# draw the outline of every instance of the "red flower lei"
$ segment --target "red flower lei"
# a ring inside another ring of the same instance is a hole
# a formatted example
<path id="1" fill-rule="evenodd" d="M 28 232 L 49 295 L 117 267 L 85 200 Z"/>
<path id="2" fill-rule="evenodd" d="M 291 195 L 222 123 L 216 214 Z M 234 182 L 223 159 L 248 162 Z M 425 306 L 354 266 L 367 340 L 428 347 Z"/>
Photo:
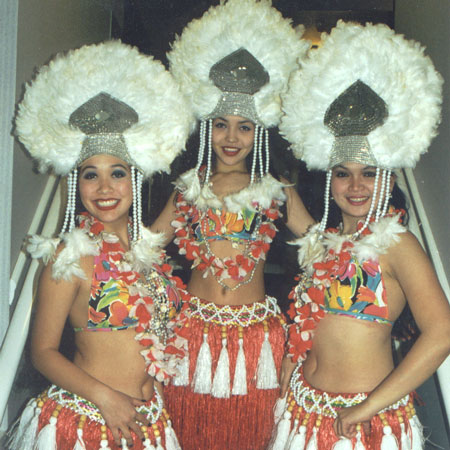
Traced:
<path id="1" fill-rule="evenodd" d="M 175 230 L 175 243 L 179 248 L 179 254 L 185 255 L 187 259 L 193 261 L 192 267 L 205 272 L 209 271 L 220 280 L 230 279 L 241 282 L 252 272 L 260 259 L 265 260 L 270 245 L 278 230 L 272 221 L 280 217 L 279 206 L 283 203 L 274 199 L 270 208 L 261 211 L 261 216 L 267 218 L 260 223 L 255 240 L 249 241 L 246 253 L 238 255 L 235 259 L 230 257 L 220 258 L 214 255 L 209 255 L 205 246 L 199 243 L 193 229 L 192 224 L 197 223 L 202 227 L 202 214 L 195 206 L 184 199 L 182 193 L 178 193 L 176 201 L 176 219 L 171 223 Z M 215 215 L 210 208 L 206 213 L 207 217 Z"/>
<path id="2" fill-rule="evenodd" d="M 295 277 L 297 282 L 287 298 L 293 300 L 287 313 L 294 323 L 289 326 L 288 335 L 287 352 L 294 362 L 306 360 L 307 351 L 311 349 L 314 331 L 319 321 L 325 316 L 325 312 L 322 308 L 325 302 L 325 289 L 330 286 L 333 279 L 347 266 L 346 262 L 351 259 L 351 250 L 354 246 L 351 241 L 346 241 L 338 254 L 331 248 L 327 253 L 327 261 L 313 263 L 314 272 L 311 278 L 305 272 Z M 405 210 L 395 210 L 391 208 L 385 217 L 390 217 L 400 213 L 400 224 L 405 213 Z M 361 234 L 361 237 L 372 234 L 368 226 Z M 338 233 L 339 229 L 329 228 L 326 233 Z M 363 226 L 362 220 L 358 225 L 358 229 Z M 374 222 L 374 218 L 370 222 Z"/>
<path id="3" fill-rule="evenodd" d="M 101 237 L 102 252 L 106 253 L 119 269 L 119 275 L 130 288 L 128 303 L 131 307 L 129 311 L 129 317 L 138 320 L 136 328 L 137 333 L 136 338 L 142 346 L 146 347 L 141 353 L 145 360 L 147 373 L 161 382 L 166 382 L 177 373 L 176 365 L 185 355 L 187 351 L 187 341 L 182 335 L 182 328 L 187 320 L 186 311 L 189 309 L 184 285 L 180 278 L 172 275 L 172 268 L 166 261 L 165 251 L 161 250 L 161 264 L 153 264 L 153 275 L 159 278 L 158 288 L 162 290 L 161 294 L 167 298 L 165 304 L 169 309 L 169 320 L 166 325 L 168 332 L 166 341 L 162 342 L 152 329 L 152 317 L 155 313 L 156 303 L 154 298 L 150 296 L 151 291 L 143 281 L 143 275 L 131 269 L 126 260 L 126 256 L 119 242 L 111 242 L 115 239 L 104 239 L 104 225 L 99 221 L 87 213 L 82 213 L 79 218 L 80 228 L 85 230 L 90 236 L 97 236 Z M 152 283 L 151 277 L 146 275 L 147 283 Z"/>

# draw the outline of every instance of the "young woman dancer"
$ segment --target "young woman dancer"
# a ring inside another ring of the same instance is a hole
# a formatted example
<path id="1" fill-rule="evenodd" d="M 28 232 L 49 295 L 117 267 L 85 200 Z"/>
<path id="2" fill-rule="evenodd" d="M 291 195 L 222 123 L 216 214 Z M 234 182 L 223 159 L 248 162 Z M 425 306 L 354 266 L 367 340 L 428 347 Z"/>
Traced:
<path id="1" fill-rule="evenodd" d="M 190 101 L 200 122 L 200 152 L 197 166 L 182 175 L 176 183 L 176 189 L 163 212 L 151 229 L 166 232 L 168 242 L 174 238 L 180 253 L 192 262 L 192 272 L 188 287 L 190 298 L 190 320 L 183 331 L 190 347 L 181 376 L 165 389 L 165 399 L 169 408 L 174 409 L 173 422 L 183 449 L 260 449 L 268 444 L 272 422 L 271 412 L 279 391 L 278 380 L 285 341 L 285 323 L 275 299 L 265 295 L 263 273 L 266 254 L 277 231 L 274 221 L 281 216 L 280 205 L 287 202 L 287 225 L 298 235 L 304 232 L 312 220 L 292 187 L 273 178 L 268 171 L 269 164 L 267 127 L 276 126 L 281 115 L 280 95 L 286 87 L 290 72 L 297 67 L 297 55 L 305 53 L 308 47 L 268 1 L 232 0 L 210 10 L 186 27 L 168 55 L 171 71 Z M 205 151 L 206 165 L 202 165 Z"/>
<path id="2" fill-rule="evenodd" d="M 420 449 L 423 444 L 422 430 L 414 411 L 412 392 L 434 372 L 449 353 L 450 309 L 429 260 L 414 236 L 402 224 L 403 211 L 395 210 L 390 203 L 390 193 L 395 182 L 394 169 L 414 166 L 422 152 L 426 151 L 439 123 L 442 80 L 419 45 L 396 34 L 385 25 L 361 25 L 339 22 L 320 48 L 293 78 L 284 105 L 286 114 L 280 129 L 309 168 L 328 170 L 324 219 L 299 240 L 299 262 L 304 271 L 292 293 L 294 301 L 291 310 L 294 322 L 289 331 L 289 355 L 297 364 L 290 380 L 287 398 L 280 402 L 276 414 L 279 421 L 271 449 Z M 398 366 L 394 368 L 391 344 L 391 329 L 407 302 L 422 333 Z M 326 229 L 328 206 L 330 199 L 340 208 L 342 223 L 335 229 Z"/>
<path id="3" fill-rule="evenodd" d="M 61 238 L 51 239 L 34 236 L 28 248 L 34 257 L 42 257 L 46 264 L 39 281 L 37 308 L 32 335 L 32 360 L 36 368 L 54 384 L 28 405 L 9 444 L 12 449 L 64 449 L 135 448 L 144 449 L 179 448 L 160 395 L 154 386 L 155 380 L 163 381 L 173 373 L 176 356 L 183 343 L 174 333 L 173 315 L 179 305 L 177 287 L 161 250 L 162 237 L 141 228 L 141 191 L 142 177 L 148 177 L 156 170 L 168 170 L 170 162 L 181 150 L 189 132 L 191 116 L 174 81 L 160 63 L 119 42 L 114 41 L 85 47 L 56 57 L 49 65 L 42 68 L 33 83 L 27 89 L 16 120 L 18 137 L 43 169 L 53 168 L 56 174 L 68 176 L 68 203 Z M 74 329 L 76 350 L 72 362 L 59 353 L 61 334 L 67 318 Z M 77 194 L 85 211 L 79 217 L 75 228 L 75 206 Z"/>

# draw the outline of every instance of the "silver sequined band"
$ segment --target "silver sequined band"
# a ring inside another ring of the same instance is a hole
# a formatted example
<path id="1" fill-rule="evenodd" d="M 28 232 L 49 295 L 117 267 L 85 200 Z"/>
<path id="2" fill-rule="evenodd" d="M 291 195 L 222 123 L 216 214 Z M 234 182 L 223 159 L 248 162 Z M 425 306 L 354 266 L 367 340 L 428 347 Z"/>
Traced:
<path id="1" fill-rule="evenodd" d="M 329 168 L 332 168 L 344 162 L 352 162 L 374 166 L 378 166 L 378 163 L 372 153 L 367 137 L 358 135 L 352 135 L 350 136 L 335 137 L 330 156 Z"/>

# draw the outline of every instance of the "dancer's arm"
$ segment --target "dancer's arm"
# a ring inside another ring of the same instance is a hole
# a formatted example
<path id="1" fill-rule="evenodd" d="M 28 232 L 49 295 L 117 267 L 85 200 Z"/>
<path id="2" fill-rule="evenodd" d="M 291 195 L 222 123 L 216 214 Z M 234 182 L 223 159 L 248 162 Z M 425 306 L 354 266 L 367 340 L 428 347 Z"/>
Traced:
<path id="1" fill-rule="evenodd" d="M 146 417 L 136 412 L 135 407 L 142 404 L 142 400 L 133 398 L 109 387 L 90 375 L 70 361 L 59 352 L 61 337 L 66 320 L 69 315 L 82 288 L 83 281 L 75 277 L 70 282 L 62 280 L 56 281 L 51 277 L 52 265 L 48 264 L 44 269 L 39 280 L 37 307 L 32 333 L 31 350 L 33 364 L 49 381 L 96 404 L 113 434 L 116 444 L 120 445 L 120 433 L 132 444 L 130 428 L 142 439 L 143 435 L 137 421 L 148 424 Z"/>
<path id="2" fill-rule="evenodd" d="M 441 288 L 431 263 L 415 237 L 410 233 L 406 233 L 401 236 L 401 241 L 390 249 L 388 255 L 389 265 L 407 300 L 421 333 L 414 345 L 402 361 L 369 396 L 364 402 L 356 406 L 345 409 L 340 412 L 335 424 L 336 434 L 352 437 L 356 434 L 356 424 L 367 422 L 381 410 L 397 401 L 415 389 L 434 373 L 450 352 L 450 306 Z"/>
<path id="3" fill-rule="evenodd" d="M 175 231 L 171 224 L 174 219 L 176 218 L 175 213 L 176 209 L 175 204 L 175 198 L 177 194 L 177 191 L 174 191 L 170 196 L 164 208 L 158 217 L 153 223 L 150 227 L 151 232 L 163 232 L 166 237 L 166 245 L 170 243 L 173 240 Z"/>
<path id="4" fill-rule="evenodd" d="M 286 224 L 292 233 L 297 237 L 299 237 L 307 231 L 308 227 L 314 224 L 315 222 L 311 215 L 310 215 L 294 186 L 283 188 L 287 198 L 286 202 L 287 210 L 287 220 Z M 281 179 L 282 183 L 289 185 L 289 181 L 285 179 Z"/>

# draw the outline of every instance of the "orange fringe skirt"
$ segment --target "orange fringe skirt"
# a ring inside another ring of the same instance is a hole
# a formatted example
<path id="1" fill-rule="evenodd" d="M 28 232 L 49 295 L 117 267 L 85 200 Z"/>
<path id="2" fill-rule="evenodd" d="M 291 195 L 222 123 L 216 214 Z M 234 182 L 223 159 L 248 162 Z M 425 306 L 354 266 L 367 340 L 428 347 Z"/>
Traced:
<path id="1" fill-rule="evenodd" d="M 13 450 L 21 450 L 39 448 L 65 450 L 79 449 L 94 450 L 106 449 L 115 450 L 128 448 L 124 439 L 121 447 L 115 445 L 113 437 L 98 409 L 94 404 L 74 394 L 53 385 L 37 398 L 30 401 L 12 431 L 6 448 Z M 142 430 L 146 438 L 144 442 L 133 433 L 133 450 L 155 449 L 167 448 L 166 437 L 170 435 L 171 448 L 176 449 L 176 437 L 160 396 L 155 389 L 153 397 L 142 406 L 136 408 L 138 412 L 146 416 L 152 423 L 150 427 L 143 426 Z"/>
<path id="2" fill-rule="evenodd" d="M 345 450 L 349 449 L 366 450 L 418 450 L 423 448 L 424 442 L 421 425 L 416 415 L 411 394 L 407 396 L 380 412 L 372 418 L 370 425 L 370 434 L 365 435 L 363 427 L 358 427 L 357 436 L 351 440 L 343 437 L 339 438 L 334 432 L 333 425 L 339 410 L 358 404 L 367 399 L 368 393 L 348 394 L 329 393 L 312 387 L 304 378 L 301 365 L 295 369 L 292 376 L 288 393 L 286 399 L 280 399 L 277 404 L 275 414 L 276 427 L 269 447 L 271 450 L 288 449 L 302 450 L 307 448 L 313 450 Z"/>
<path id="3" fill-rule="evenodd" d="M 182 375 L 164 389 L 165 403 L 170 411 L 173 424 L 183 450 L 220 450 L 229 449 L 250 450 L 264 449 L 268 445 L 273 424 L 273 408 L 280 392 L 278 383 L 286 339 L 285 322 L 274 298 L 266 297 L 263 301 L 241 306 L 217 305 L 191 296 L 190 303 L 190 317 L 183 332 L 188 341 L 188 353 Z"/>

